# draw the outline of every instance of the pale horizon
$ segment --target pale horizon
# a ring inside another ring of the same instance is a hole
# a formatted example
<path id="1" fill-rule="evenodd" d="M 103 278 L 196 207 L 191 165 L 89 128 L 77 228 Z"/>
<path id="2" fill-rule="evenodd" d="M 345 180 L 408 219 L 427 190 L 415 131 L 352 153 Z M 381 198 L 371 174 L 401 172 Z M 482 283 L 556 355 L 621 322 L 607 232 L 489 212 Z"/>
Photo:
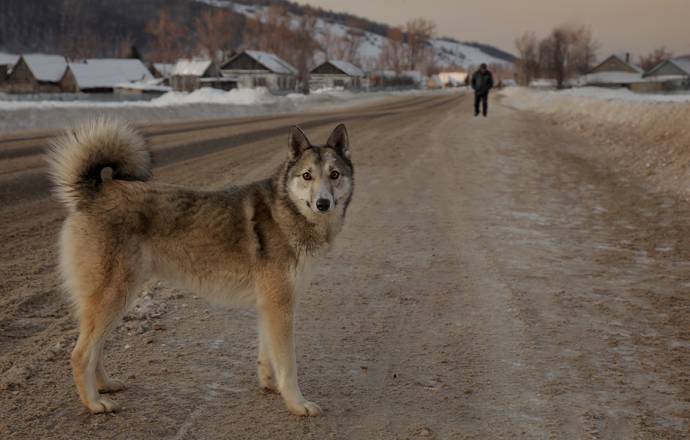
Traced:
<path id="1" fill-rule="evenodd" d="M 339 12 L 346 12 L 395 26 L 404 24 L 407 20 L 418 17 L 430 19 L 436 23 L 438 36 L 452 37 L 462 41 L 475 41 L 492 45 L 511 53 L 516 54 L 514 39 L 526 31 L 533 31 L 539 36 L 544 36 L 557 24 L 583 24 L 591 27 L 594 38 L 602 44 L 597 57 L 601 60 L 612 53 L 631 52 L 635 59 L 661 46 L 677 55 L 690 54 L 690 31 L 687 26 L 690 15 L 690 0 L 657 0 L 651 7 L 650 2 L 641 0 L 611 0 L 602 2 L 595 0 L 563 1 L 553 0 L 484 0 L 480 3 L 475 0 L 428 0 L 424 2 L 408 0 L 307 0 L 297 0 L 301 4 L 307 4 Z"/>

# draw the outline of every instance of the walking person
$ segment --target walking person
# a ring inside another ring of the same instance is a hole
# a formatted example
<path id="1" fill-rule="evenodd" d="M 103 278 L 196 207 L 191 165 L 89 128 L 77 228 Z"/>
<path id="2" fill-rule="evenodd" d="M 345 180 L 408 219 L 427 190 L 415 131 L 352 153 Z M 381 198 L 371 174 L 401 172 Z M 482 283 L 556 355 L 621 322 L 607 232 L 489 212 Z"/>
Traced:
<path id="1" fill-rule="evenodd" d="M 480 110 L 480 102 L 482 105 L 482 112 L 484 117 L 487 117 L 488 103 L 488 98 L 489 92 L 493 86 L 493 78 L 492 74 L 488 69 L 487 64 L 483 63 L 480 66 L 479 70 L 475 71 L 471 79 L 471 85 L 475 93 L 475 99 L 474 104 L 475 112 L 475 116 L 479 116 Z"/>

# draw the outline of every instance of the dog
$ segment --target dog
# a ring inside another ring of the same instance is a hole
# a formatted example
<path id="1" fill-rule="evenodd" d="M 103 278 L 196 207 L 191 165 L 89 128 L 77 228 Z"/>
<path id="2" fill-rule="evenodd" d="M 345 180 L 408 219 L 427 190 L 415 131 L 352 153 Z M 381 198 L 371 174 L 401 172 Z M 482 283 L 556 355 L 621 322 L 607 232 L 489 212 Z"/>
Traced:
<path id="1" fill-rule="evenodd" d="M 137 292 L 150 279 L 163 280 L 231 305 L 245 305 L 257 308 L 259 325 L 258 379 L 261 387 L 280 393 L 289 411 L 299 416 L 315 416 L 323 412 L 318 405 L 304 398 L 298 383 L 293 331 L 296 282 L 303 269 L 322 249 L 327 249 L 341 229 L 354 189 L 354 173 L 347 130 L 343 124 L 337 126 L 323 145 L 312 144 L 298 127 L 290 127 L 288 134 L 288 155 L 276 172 L 265 180 L 215 191 L 188 189 L 151 181 L 151 158 L 143 139 L 130 124 L 115 119 L 102 117 L 90 120 L 66 132 L 53 142 L 48 152 L 50 175 L 56 195 L 69 211 L 59 238 L 60 259 L 59 268 L 79 319 L 79 336 L 71 356 L 73 375 L 81 401 L 93 413 L 107 413 L 119 410 L 117 404 L 100 393 L 122 391 L 126 385 L 107 376 L 102 359 L 104 340 L 126 312 Z"/>

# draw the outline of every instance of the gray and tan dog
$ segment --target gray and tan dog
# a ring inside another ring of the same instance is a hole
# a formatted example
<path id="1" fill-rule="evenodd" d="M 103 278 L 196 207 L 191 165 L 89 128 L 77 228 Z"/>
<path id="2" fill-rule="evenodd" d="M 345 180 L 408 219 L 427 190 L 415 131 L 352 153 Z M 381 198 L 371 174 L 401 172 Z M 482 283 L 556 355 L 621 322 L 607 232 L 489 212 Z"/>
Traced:
<path id="1" fill-rule="evenodd" d="M 152 278 L 165 280 L 227 304 L 256 306 L 259 318 L 258 376 L 261 387 L 279 392 L 292 413 L 305 416 L 320 415 L 319 406 L 303 397 L 298 384 L 293 332 L 294 324 L 295 285 L 303 267 L 317 251 L 327 248 L 341 228 L 353 190 L 353 170 L 347 133 L 344 125 L 337 126 L 324 146 L 312 145 L 299 127 L 289 129 L 287 159 L 271 178 L 246 185 L 215 191 L 191 190 L 149 181 L 151 174 L 150 155 L 142 139 L 132 127 L 115 119 L 98 118 L 70 131 L 54 142 L 49 154 L 51 174 L 58 196 L 70 211 L 60 235 L 60 268 L 78 315 L 80 331 L 71 359 L 75 380 L 81 400 L 92 413 L 117 411 L 117 404 L 99 393 L 123 390 L 125 384 L 107 377 L 101 355 L 106 336 L 118 323 L 144 282 Z"/>

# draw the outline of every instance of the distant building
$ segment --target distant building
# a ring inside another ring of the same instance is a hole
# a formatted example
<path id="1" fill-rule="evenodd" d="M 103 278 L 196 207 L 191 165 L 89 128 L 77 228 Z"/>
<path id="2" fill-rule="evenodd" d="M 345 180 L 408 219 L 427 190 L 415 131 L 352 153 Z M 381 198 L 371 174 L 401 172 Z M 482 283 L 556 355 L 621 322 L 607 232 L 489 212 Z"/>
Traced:
<path id="1" fill-rule="evenodd" d="M 22 93 L 52 93 L 61 91 L 60 82 L 67 68 L 67 60 L 61 55 L 29 54 L 20 56 L 17 62 L 13 67 L 7 78 L 4 88 L 9 92 Z"/>
<path id="2" fill-rule="evenodd" d="M 632 84 L 644 81 L 642 77 L 643 72 L 641 68 L 633 63 L 629 53 L 621 55 L 615 54 L 610 56 L 592 69 L 585 75 L 581 77 L 579 83 L 583 85 L 606 87 L 623 87 L 630 88 Z"/>
<path id="3" fill-rule="evenodd" d="M 642 75 L 646 80 L 645 82 L 634 86 L 633 90 L 639 92 L 668 92 L 684 90 L 690 90 L 690 56 L 673 58 L 663 61 Z"/>
<path id="4" fill-rule="evenodd" d="M 221 66 L 221 70 L 224 77 L 235 80 L 240 88 L 248 88 L 265 87 L 272 91 L 294 91 L 297 86 L 297 69 L 276 55 L 265 52 L 246 50 L 235 55 Z"/>
<path id="5" fill-rule="evenodd" d="M 19 58 L 19 55 L 12 54 L 0 52 L 0 88 L 6 82 L 9 75 L 13 67 L 17 62 Z"/>
<path id="6" fill-rule="evenodd" d="M 461 71 L 444 71 L 437 74 L 440 80 L 444 87 L 460 87 L 465 85 L 467 81 L 468 73 Z"/>
<path id="7" fill-rule="evenodd" d="M 170 84 L 174 91 L 190 92 L 198 89 L 202 87 L 207 87 L 225 90 L 229 90 L 237 88 L 237 81 L 233 79 L 223 77 L 215 62 L 210 60 L 198 60 L 180 59 L 175 65 L 171 73 Z"/>
<path id="8" fill-rule="evenodd" d="M 369 87 L 368 79 L 363 71 L 358 67 L 346 61 L 336 60 L 328 60 L 313 69 L 310 73 L 310 79 L 309 81 L 310 89 L 315 90 L 325 88 L 364 89 Z"/>
<path id="9" fill-rule="evenodd" d="M 66 92 L 103 93 L 112 93 L 117 84 L 131 82 L 140 82 L 154 79 L 152 74 L 139 59 L 126 58 L 124 59 L 87 59 L 77 62 L 70 62 L 60 82 L 61 89 Z"/>
<path id="10" fill-rule="evenodd" d="M 175 64 L 167 63 L 152 63 L 149 69 L 154 76 L 154 77 L 159 78 L 169 79 L 171 77 Z"/>

